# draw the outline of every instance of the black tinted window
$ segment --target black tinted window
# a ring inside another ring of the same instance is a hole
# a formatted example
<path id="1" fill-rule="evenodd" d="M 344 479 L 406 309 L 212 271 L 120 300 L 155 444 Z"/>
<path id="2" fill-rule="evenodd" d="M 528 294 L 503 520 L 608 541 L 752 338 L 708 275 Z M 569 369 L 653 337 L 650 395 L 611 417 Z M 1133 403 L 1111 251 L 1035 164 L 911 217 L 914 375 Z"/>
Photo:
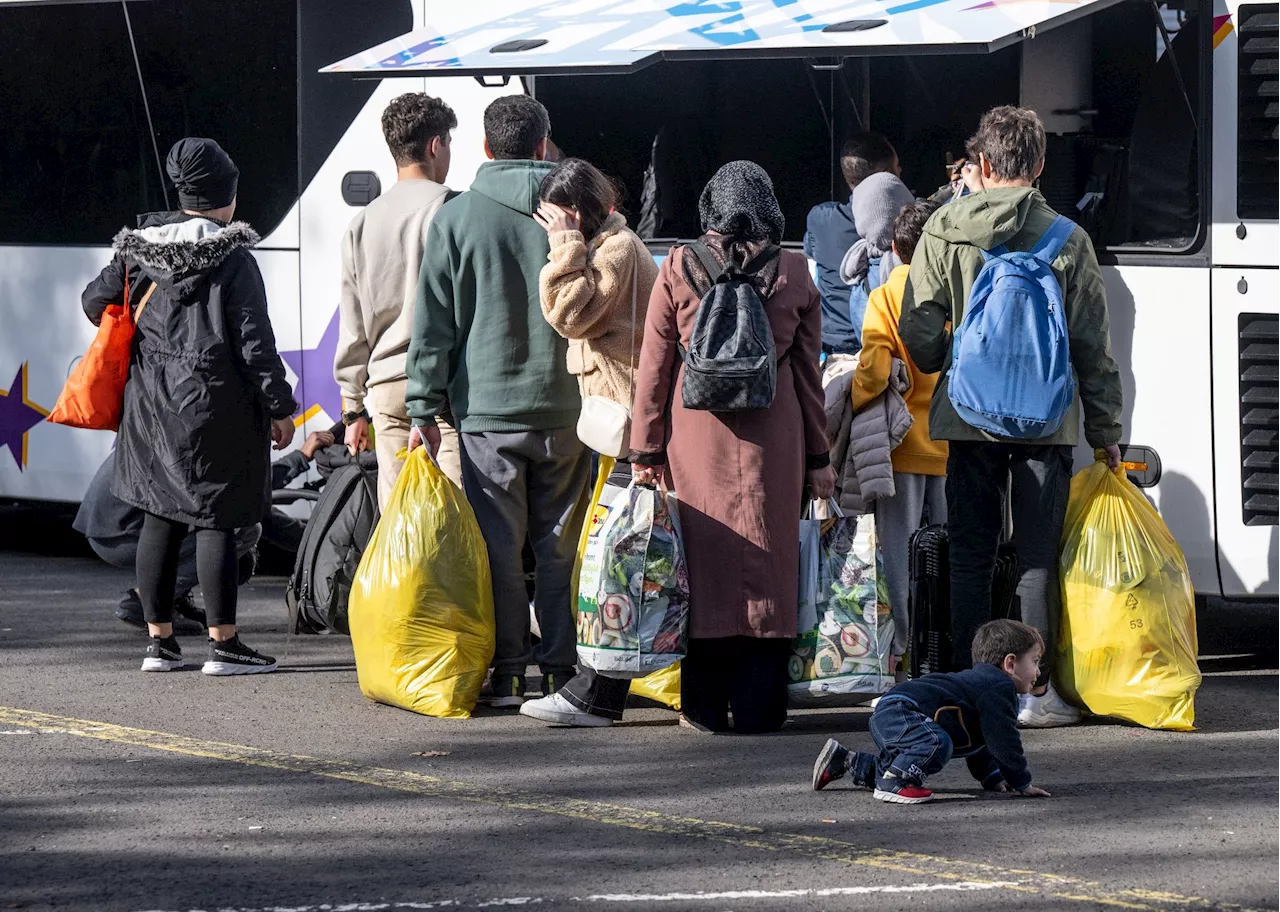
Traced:
<path id="1" fill-rule="evenodd" d="M 832 103 L 829 75 L 815 73 L 801 60 L 764 60 L 662 63 L 627 76 L 539 77 L 535 92 L 550 112 L 553 138 L 566 155 L 587 158 L 626 186 L 626 209 L 634 226 L 642 214 L 646 169 L 653 165 L 658 196 L 656 225 L 641 234 L 659 238 L 692 238 L 701 234 L 697 204 L 702 187 L 722 164 L 737 159 L 755 160 L 769 172 L 786 220 L 785 239 L 795 242 L 802 240 L 807 212 L 816 202 L 832 198 L 831 132 L 828 126 Z M 847 106 L 847 100 L 837 97 L 836 106 Z"/>
<path id="2" fill-rule="evenodd" d="M 164 190 L 148 130 L 122 7 L 115 4 L 73 4 L 0 10 L 0 122 L 5 123 L 0 161 L 0 243 L 103 244 L 137 212 L 165 208 Z M 195 2 L 129 4 L 161 158 L 175 141 L 187 135 L 209 136 L 223 145 L 241 170 L 238 216 L 266 235 L 279 223 L 297 197 L 296 5 L 286 0 L 199 0 Z"/>

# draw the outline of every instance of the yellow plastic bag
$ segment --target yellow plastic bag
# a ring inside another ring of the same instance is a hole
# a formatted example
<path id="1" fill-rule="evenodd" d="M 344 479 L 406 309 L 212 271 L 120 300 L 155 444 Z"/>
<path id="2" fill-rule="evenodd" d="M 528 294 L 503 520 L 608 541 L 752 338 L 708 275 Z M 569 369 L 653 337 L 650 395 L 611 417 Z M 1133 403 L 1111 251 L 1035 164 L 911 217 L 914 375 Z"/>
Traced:
<path id="1" fill-rule="evenodd" d="M 630 694 L 644 697 L 663 704 L 678 712 L 681 710 L 681 688 L 680 661 L 672 665 L 631 682 Z"/>
<path id="2" fill-rule="evenodd" d="M 462 492 L 449 481 L 422 446 L 409 455 L 357 571 L 350 598 L 350 630 L 361 690 L 369 699 L 436 717 L 468 718 L 474 708 L 495 649 L 495 622 L 490 570 L 485 543 L 473 512 Z"/>
<path id="3" fill-rule="evenodd" d="M 1099 461 L 1072 478 L 1061 556 L 1063 606 L 1054 683 L 1066 699 L 1097 714 L 1118 717 L 1146 727 L 1189 731 L 1194 729 L 1194 695 L 1201 681 L 1196 660 L 1198 647 L 1193 592 L 1183 553 L 1157 512 L 1122 472 L 1113 472 Z"/>

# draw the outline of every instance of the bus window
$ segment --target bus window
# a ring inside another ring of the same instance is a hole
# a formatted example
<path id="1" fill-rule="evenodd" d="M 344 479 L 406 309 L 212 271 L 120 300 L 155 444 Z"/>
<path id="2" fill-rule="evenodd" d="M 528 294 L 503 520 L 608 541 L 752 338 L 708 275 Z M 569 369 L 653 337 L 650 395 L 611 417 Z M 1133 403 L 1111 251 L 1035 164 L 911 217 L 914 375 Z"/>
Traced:
<path id="1" fill-rule="evenodd" d="M 550 111 L 553 136 L 567 154 L 588 158 L 626 185 L 630 220 L 649 239 L 687 238 L 698 233 L 697 199 L 703 184 L 721 163 L 749 157 L 770 171 L 787 222 L 786 241 L 801 241 L 807 212 L 816 203 L 846 197 L 837 157 L 843 139 L 861 127 L 854 74 L 868 73 L 869 128 L 886 135 L 898 149 L 904 182 L 919 196 L 930 196 L 946 181 L 945 158 L 961 156 L 983 113 L 996 105 L 1020 103 L 1029 84 L 1049 128 L 1046 168 L 1038 185 L 1050 204 L 1088 229 L 1099 247 L 1171 253 L 1194 250 L 1203 231 L 1202 185 L 1205 165 L 1197 124 L 1203 124 L 1208 16 L 1200 14 L 1207 0 L 1171 0 L 1160 7 L 1159 21 L 1148 0 L 1126 0 L 1074 24 L 1072 65 L 1067 86 L 1053 71 L 1041 80 L 1045 43 L 1065 36 L 1067 26 L 990 54 L 901 55 L 847 60 L 839 71 L 817 70 L 800 59 L 747 59 L 660 63 L 630 75 L 537 77 L 534 91 Z M 1077 65 L 1082 52 L 1091 64 Z"/>
<path id="2" fill-rule="evenodd" d="M 116 4 L 74 4 L 0 9 L 0 121 L 6 125 L 0 152 L 0 244 L 104 244 L 138 212 L 165 208 L 165 192 L 153 149 L 122 8 Z M 280 222 L 298 196 L 297 143 L 296 4 L 290 0 L 225 0 L 216 4 L 158 3 L 128 5 L 161 158 L 172 143 L 186 135 L 211 136 L 226 148 L 241 170 L 239 217 L 266 235 Z M 176 206 L 171 187 L 169 205 Z"/>
<path id="3" fill-rule="evenodd" d="M 1108 247 L 1176 251 L 1192 249 L 1198 239 L 1203 218 L 1202 181 L 1204 166 L 1197 124 L 1204 124 L 1206 108 L 1202 100 L 1208 19 L 1197 0 L 1174 7 L 1171 3 L 1160 7 L 1161 21 L 1170 40 L 1168 48 L 1150 6 L 1140 2 L 1121 4 L 1094 17 L 1094 99 L 1097 110 L 1084 194 L 1092 194 L 1083 211 L 1084 220 L 1099 242 Z"/>
<path id="4" fill-rule="evenodd" d="M 1201 198 L 1204 167 L 1197 124 L 1204 124 L 1202 65 L 1208 40 L 1207 17 L 1199 14 L 1203 0 L 1176 0 L 1159 8 L 1173 54 L 1168 53 L 1150 2 L 1128 0 L 1083 19 L 1073 54 L 1088 53 L 1093 65 L 1067 74 L 1079 81 L 1070 85 L 1055 72 L 1038 87 L 1034 103 L 1048 128 L 1046 166 L 1038 186 L 1050 205 L 1086 227 L 1099 247 L 1147 252 L 1180 252 L 1195 249 L 1205 214 Z M 1000 104 L 1032 103 L 1020 96 L 1028 81 L 1027 67 L 1041 65 L 1045 57 L 1040 45 L 1066 34 L 1067 27 L 982 58 L 964 55 L 886 58 L 872 62 L 872 124 L 897 144 L 907 184 L 919 194 L 928 193 L 942 181 L 945 155 L 961 157 L 983 111 Z M 1071 132 L 1054 132 L 1073 120 L 1078 126 Z"/>
<path id="5" fill-rule="evenodd" d="M 128 221 L 132 211 L 164 207 L 120 6 L 97 4 L 8 8 L 0 11 L 0 123 L 4 123 L 0 160 L 0 242 L 30 244 L 104 244 Z"/>
<path id="6" fill-rule="evenodd" d="M 845 85 L 833 86 L 833 73 L 813 71 L 804 60 L 662 62 L 631 75 L 537 77 L 533 91 L 549 110 L 553 138 L 566 155 L 590 159 L 625 187 L 625 206 L 632 225 L 641 225 L 643 237 L 664 239 L 689 238 L 700 235 L 697 201 L 702 188 L 719 166 L 736 158 L 756 161 L 770 173 L 786 222 L 785 241 L 801 242 L 808 210 L 817 202 L 846 196 L 833 186 L 832 121 L 850 117 L 851 102 Z M 647 171 L 651 172 L 647 201 L 645 189 Z"/>
<path id="7" fill-rule="evenodd" d="M 1017 45 L 989 54 L 901 56 L 876 59 L 871 62 L 871 128 L 888 136 L 898 152 L 904 182 L 919 196 L 931 195 L 950 178 L 945 168 L 946 156 L 964 157 L 966 140 L 973 134 L 983 113 L 995 106 L 1018 103 L 1021 51 Z"/>

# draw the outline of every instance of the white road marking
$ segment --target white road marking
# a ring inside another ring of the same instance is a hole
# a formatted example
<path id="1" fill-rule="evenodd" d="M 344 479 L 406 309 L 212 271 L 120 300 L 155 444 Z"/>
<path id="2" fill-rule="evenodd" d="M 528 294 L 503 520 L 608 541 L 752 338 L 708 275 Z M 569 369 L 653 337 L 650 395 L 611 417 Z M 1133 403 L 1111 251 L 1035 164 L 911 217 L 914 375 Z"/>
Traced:
<path id="1" fill-rule="evenodd" d="M 854 895 L 985 890 L 1017 886 L 1016 882 L 961 882 L 952 884 L 929 884 L 846 887 L 815 889 L 800 889 L 773 891 L 755 890 L 714 892 L 650 894 L 604 894 L 585 897 L 587 902 L 648 902 L 714 900 L 757 899 L 843 896 Z"/>
<path id="2" fill-rule="evenodd" d="M 641 902 L 747 900 L 845 896 L 879 894 L 979 891 L 1017 886 L 1017 882 L 959 882 L 950 884 L 925 884 L 843 887 L 768 891 L 762 890 L 649 894 L 601 894 L 546 901 L 543 897 L 512 897 L 470 901 L 451 899 L 417 902 L 361 902 L 259 907 L 218 907 L 217 912 L 389 912 L 393 910 L 428 910 L 448 908 L 485 908 L 536 905 L 544 902 L 567 903 L 637 903 Z M 146 912 L 206 912 L 199 909 L 185 910 L 146 910 Z"/>

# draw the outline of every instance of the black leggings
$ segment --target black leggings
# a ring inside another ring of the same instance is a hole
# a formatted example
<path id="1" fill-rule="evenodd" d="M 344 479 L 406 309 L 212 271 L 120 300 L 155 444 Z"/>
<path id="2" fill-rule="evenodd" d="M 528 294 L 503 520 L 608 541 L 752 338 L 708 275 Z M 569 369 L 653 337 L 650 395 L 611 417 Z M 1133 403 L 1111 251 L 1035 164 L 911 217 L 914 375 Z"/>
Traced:
<path id="1" fill-rule="evenodd" d="M 146 513 L 138 542 L 136 571 L 139 593 L 146 621 L 153 624 L 171 623 L 181 545 L 188 532 L 188 525 Z M 194 533 L 196 537 L 196 567 L 209 627 L 235 624 L 237 601 L 237 561 L 234 530 L 197 529 Z"/>

